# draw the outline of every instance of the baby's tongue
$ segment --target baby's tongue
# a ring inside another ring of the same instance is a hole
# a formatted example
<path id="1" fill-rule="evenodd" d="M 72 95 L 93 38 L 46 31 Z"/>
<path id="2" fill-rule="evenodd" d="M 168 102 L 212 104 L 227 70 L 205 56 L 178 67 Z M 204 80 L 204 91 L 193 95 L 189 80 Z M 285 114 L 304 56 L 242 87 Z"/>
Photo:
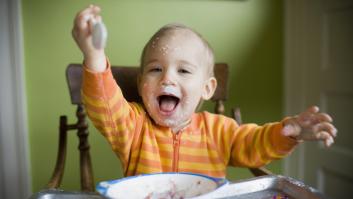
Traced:
<path id="1" fill-rule="evenodd" d="M 160 101 L 160 109 L 163 111 L 168 112 L 173 111 L 177 103 L 177 100 L 173 97 L 163 97 Z"/>

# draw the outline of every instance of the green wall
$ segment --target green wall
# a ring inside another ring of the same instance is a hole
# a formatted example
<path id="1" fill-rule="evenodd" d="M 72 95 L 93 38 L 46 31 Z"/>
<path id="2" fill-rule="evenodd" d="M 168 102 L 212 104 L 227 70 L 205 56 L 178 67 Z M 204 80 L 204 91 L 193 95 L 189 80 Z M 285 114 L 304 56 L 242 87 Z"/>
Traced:
<path id="1" fill-rule="evenodd" d="M 54 1 L 40 0 L 23 0 L 23 22 L 25 53 L 26 83 L 27 87 L 31 169 L 32 175 L 33 191 L 39 191 L 47 182 L 53 169 L 56 158 L 59 115 L 69 115 L 69 122 L 74 122 L 75 107 L 71 106 L 64 74 L 66 66 L 70 63 L 82 63 L 82 57 L 71 36 L 72 23 L 76 12 L 91 3 L 96 3 L 102 7 L 102 14 L 109 33 L 108 43 L 106 51 L 113 65 L 137 65 L 143 45 L 156 30 L 163 25 L 170 22 L 180 22 L 192 27 L 203 35 L 215 49 L 216 61 L 221 62 L 227 62 L 230 66 L 230 96 L 226 105 L 228 113 L 230 107 L 236 106 L 241 107 L 244 121 L 262 123 L 281 119 L 282 108 L 282 92 L 283 28 L 282 21 L 283 17 L 281 1 L 271 0 L 166 0 L 162 1 L 152 0 L 147 1 L 129 0 L 103 0 L 99 1 L 69 0 Z M 90 141 L 94 172 L 96 181 L 118 178 L 122 177 L 120 164 L 104 139 L 90 126 Z M 73 131 L 69 136 L 68 158 L 63 184 L 64 189 L 75 190 L 79 189 L 77 141 L 76 135 Z M 233 169 L 229 170 L 229 179 L 238 179 L 250 177 L 246 169 Z M 268 166 L 277 173 L 281 173 L 280 162 L 276 161 Z M 211 106 L 206 102 L 206 109 Z"/>

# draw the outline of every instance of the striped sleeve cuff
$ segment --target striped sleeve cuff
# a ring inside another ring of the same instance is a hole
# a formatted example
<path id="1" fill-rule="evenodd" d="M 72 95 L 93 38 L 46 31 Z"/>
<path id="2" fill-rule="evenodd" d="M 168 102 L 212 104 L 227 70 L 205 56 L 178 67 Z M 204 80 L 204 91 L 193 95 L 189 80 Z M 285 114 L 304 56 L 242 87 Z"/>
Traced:
<path id="1" fill-rule="evenodd" d="M 273 133 L 271 137 L 271 141 L 276 152 L 280 154 L 278 155 L 285 155 L 291 152 L 300 141 L 297 141 L 297 140 L 290 137 L 285 136 L 282 134 L 283 124 L 282 122 L 277 122 L 279 123 L 275 123 L 273 129 Z"/>
<path id="2" fill-rule="evenodd" d="M 110 62 L 109 61 L 107 57 L 107 66 L 105 71 L 101 72 L 97 72 L 90 69 L 84 64 L 83 65 L 83 79 L 82 90 L 83 94 L 92 98 L 100 98 L 104 96 L 108 98 L 112 97 L 114 93 L 116 90 L 116 83 L 114 78 L 112 74 Z"/>

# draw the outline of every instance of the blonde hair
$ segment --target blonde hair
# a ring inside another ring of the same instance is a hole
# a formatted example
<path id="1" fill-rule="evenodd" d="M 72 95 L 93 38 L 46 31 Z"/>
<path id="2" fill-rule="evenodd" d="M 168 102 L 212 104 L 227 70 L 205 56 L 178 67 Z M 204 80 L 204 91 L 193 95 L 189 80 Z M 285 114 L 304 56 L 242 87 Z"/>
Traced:
<path id="1" fill-rule="evenodd" d="M 175 23 L 171 23 L 164 26 L 159 29 L 150 39 L 146 44 L 143 49 L 140 60 L 140 66 L 141 70 L 143 69 L 145 56 L 148 49 L 152 44 L 155 39 L 161 37 L 166 36 L 169 32 L 177 30 L 187 30 L 195 34 L 200 40 L 204 46 L 206 51 L 206 56 L 204 57 L 208 60 L 206 60 L 206 64 L 208 69 L 208 73 L 210 77 L 214 77 L 214 53 L 212 48 L 208 42 L 197 32 L 190 28 L 182 24 Z"/>

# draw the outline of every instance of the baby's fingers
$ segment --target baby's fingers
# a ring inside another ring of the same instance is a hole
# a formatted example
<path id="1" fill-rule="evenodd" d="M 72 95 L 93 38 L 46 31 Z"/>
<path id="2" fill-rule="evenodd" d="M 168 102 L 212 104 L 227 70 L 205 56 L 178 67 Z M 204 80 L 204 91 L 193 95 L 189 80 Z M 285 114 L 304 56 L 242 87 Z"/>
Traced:
<path id="1" fill-rule="evenodd" d="M 298 115 L 298 121 L 302 127 L 303 125 L 304 127 L 309 126 L 314 123 L 317 123 L 315 116 L 316 115 L 318 114 L 319 110 L 320 109 L 316 106 L 313 106 L 307 109 L 307 110 L 303 112 Z"/>
<path id="2" fill-rule="evenodd" d="M 319 107 L 317 106 L 313 106 L 309 107 L 306 111 L 311 113 L 315 113 L 319 112 Z"/>
<path id="3" fill-rule="evenodd" d="M 99 14 L 100 10 L 101 9 L 97 6 L 91 5 L 88 7 L 81 11 L 76 15 L 74 23 L 75 23 L 75 28 L 79 29 L 80 30 L 86 29 L 90 20 L 91 19 L 97 15 Z"/>
<path id="4" fill-rule="evenodd" d="M 301 126 L 305 128 L 309 128 L 314 125 L 321 122 L 332 122 L 332 120 L 331 116 L 326 113 L 321 113 L 317 112 L 319 111 L 318 107 L 315 106 L 310 108 L 309 109 L 302 113 L 298 116 L 298 121 Z"/>
<path id="5" fill-rule="evenodd" d="M 325 113 L 318 113 L 314 115 L 313 116 L 311 119 L 313 123 L 324 122 L 332 122 L 332 120 L 331 116 Z"/>
<path id="6" fill-rule="evenodd" d="M 320 140 L 324 141 L 326 147 L 327 147 L 331 146 L 334 142 L 333 138 L 328 132 L 324 131 L 320 131 L 319 133 L 316 133 L 313 140 Z"/>
<path id="7" fill-rule="evenodd" d="M 316 132 L 320 132 L 324 131 L 330 134 L 330 136 L 335 137 L 336 137 L 337 133 L 337 130 L 331 123 L 327 122 L 321 122 L 323 123 L 316 124 L 313 128 L 314 133 Z"/>
<path id="8" fill-rule="evenodd" d="M 328 147 L 329 147 L 334 143 L 334 139 L 330 136 L 329 138 L 325 140 L 325 146 Z"/>

